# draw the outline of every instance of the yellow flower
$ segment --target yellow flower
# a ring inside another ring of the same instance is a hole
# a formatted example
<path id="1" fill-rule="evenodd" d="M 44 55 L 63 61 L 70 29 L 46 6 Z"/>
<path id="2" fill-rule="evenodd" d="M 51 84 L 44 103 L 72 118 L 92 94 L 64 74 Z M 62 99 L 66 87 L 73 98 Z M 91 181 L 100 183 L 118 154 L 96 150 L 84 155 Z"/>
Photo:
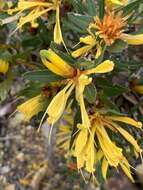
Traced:
<path id="1" fill-rule="evenodd" d="M 0 60 L 0 73 L 4 73 L 3 74 L 7 73 L 7 72 L 9 68 L 9 62 L 5 60 L 1 59 Z"/>
<path id="2" fill-rule="evenodd" d="M 42 61 L 47 68 L 51 71 L 58 75 L 59 75 L 65 78 L 65 86 L 53 99 L 49 105 L 46 111 L 46 114 L 48 114 L 48 123 L 52 125 L 59 120 L 59 119 L 62 115 L 65 109 L 67 102 L 68 99 L 71 94 L 71 93 L 75 88 L 76 99 L 80 106 L 81 111 L 82 123 L 83 124 L 81 124 L 83 128 L 89 128 L 90 124 L 88 116 L 85 107 L 83 94 L 85 86 L 92 82 L 92 77 L 91 79 L 86 75 L 97 73 L 104 73 L 112 71 L 114 66 L 113 62 L 108 60 L 102 63 L 93 69 L 81 71 L 70 66 L 70 64 L 66 62 L 50 49 L 48 50 L 41 50 L 40 52 Z"/>
<path id="3" fill-rule="evenodd" d="M 77 168 L 79 169 L 83 168 L 92 175 L 95 171 L 96 166 L 99 161 L 102 161 L 102 174 L 104 179 L 106 179 L 107 174 L 109 166 L 115 167 L 116 168 L 120 166 L 128 177 L 129 177 L 132 182 L 134 181 L 133 177 L 132 177 L 130 169 L 130 165 L 127 160 L 123 153 L 124 149 L 116 145 L 114 141 L 110 139 L 107 131 L 110 130 L 117 135 L 120 133 L 126 141 L 132 145 L 136 153 L 139 155 L 142 151 L 137 142 L 131 134 L 119 124 L 121 122 L 135 127 L 141 129 L 142 127 L 142 123 L 138 122 L 133 119 L 126 116 L 119 116 L 113 115 L 111 116 L 103 114 L 103 112 L 99 110 L 100 111 L 96 112 L 89 116 L 91 125 L 89 130 L 86 128 L 84 128 L 80 125 L 76 126 L 79 128 L 73 135 L 71 125 L 64 125 L 66 118 L 60 130 L 61 131 L 58 135 L 58 140 L 61 144 L 65 151 L 68 152 L 68 148 L 70 143 L 70 135 L 72 139 L 74 137 L 73 141 L 69 156 L 73 156 L 76 157 L 77 163 Z M 63 115 L 66 116 L 67 114 Z"/>
<path id="4" fill-rule="evenodd" d="M 0 11 L 2 11 L 5 3 L 4 4 L 4 0 L 0 0 Z"/>
<path id="5" fill-rule="evenodd" d="M 73 52 L 72 51 L 72 56 L 75 57 L 75 58 L 80 56 L 86 53 L 94 47 L 97 43 L 95 37 L 91 35 L 89 35 L 85 37 L 81 37 L 80 39 L 80 43 L 84 43 L 86 45 L 78 49 Z"/>
<path id="6" fill-rule="evenodd" d="M 54 30 L 54 41 L 59 44 L 63 41 L 60 24 L 60 12 L 59 12 L 61 1 L 59 0 L 50 0 L 46 1 L 34 0 L 33 1 L 19 0 L 18 3 L 17 7 L 12 9 L 8 9 L 8 14 L 18 13 L 16 14 L 19 15 L 19 22 L 18 22 L 16 30 L 14 32 L 18 29 L 22 27 L 25 24 L 30 22 L 33 28 L 34 27 L 38 27 L 37 19 L 42 16 L 51 11 L 56 11 L 56 22 Z"/>
<path id="7" fill-rule="evenodd" d="M 128 0 L 105 0 L 105 6 L 109 8 L 113 8 L 115 6 L 123 6 L 127 4 Z"/>
<path id="8" fill-rule="evenodd" d="M 120 133 L 124 138 L 127 141 L 132 145 L 136 153 L 139 155 L 142 151 L 137 142 L 129 132 L 128 132 L 117 123 L 120 122 L 125 123 L 133 126 L 140 129 L 142 128 L 142 123 L 140 122 L 138 122 L 128 117 L 124 116 L 112 116 L 104 115 L 98 112 L 91 116 L 91 120 L 92 126 L 93 127 L 96 129 L 96 135 L 98 140 L 104 156 L 108 162 L 109 165 L 115 167 L 119 166 L 119 164 L 131 180 L 133 180 L 129 169 L 129 165 L 127 161 L 123 155 L 122 148 L 118 147 L 110 138 L 106 130 L 107 129 L 109 129 L 115 133 L 115 134 Z M 105 163 L 104 162 L 105 167 L 107 167 Z"/>
<path id="9" fill-rule="evenodd" d="M 136 85 L 133 87 L 133 91 L 138 93 L 142 95 L 143 93 L 143 85 Z"/>
<path id="10" fill-rule="evenodd" d="M 142 151 L 137 142 L 134 138 L 127 130 L 120 126 L 120 122 L 131 125 L 137 128 L 141 129 L 142 127 L 142 123 L 136 121 L 131 118 L 124 116 L 118 116 L 114 115 L 110 116 L 103 114 L 101 110 L 100 112 L 95 112 L 94 114 L 90 115 L 90 119 L 91 125 L 90 130 L 89 130 L 85 128 L 79 128 L 78 133 L 75 138 L 75 136 L 74 135 L 74 140 L 70 154 L 71 155 L 77 158 L 77 167 L 78 169 L 85 168 L 85 170 L 92 174 L 94 173 L 96 165 L 97 165 L 98 161 L 102 161 L 102 174 L 105 180 L 106 178 L 109 166 L 115 167 L 116 168 L 120 166 L 128 177 L 129 177 L 131 181 L 134 181 L 133 177 L 132 177 L 130 169 L 130 165 L 127 160 L 123 153 L 123 148 L 120 147 L 116 145 L 114 141 L 110 139 L 110 138 L 107 131 L 110 130 L 117 135 L 120 133 L 126 141 L 130 143 L 133 147 L 136 153 L 139 155 Z M 64 133 L 65 144 L 69 144 L 70 142 L 69 136 L 71 135 L 72 131 L 71 127 L 67 126 L 66 125 L 65 131 L 66 129 L 66 133 Z M 64 150 L 67 151 L 67 148 Z M 72 135 L 71 138 L 73 138 Z"/>
<path id="11" fill-rule="evenodd" d="M 30 99 L 24 103 L 18 106 L 17 109 L 19 112 L 23 113 L 25 121 L 29 121 L 33 116 L 37 114 L 41 111 L 42 111 L 44 106 L 43 95 L 39 95 Z"/>
<path id="12" fill-rule="evenodd" d="M 100 55 L 102 51 L 102 45 L 107 44 L 105 45 L 110 46 L 118 39 L 122 40 L 126 42 L 130 45 L 138 45 L 143 44 L 143 34 L 133 35 L 124 33 L 125 30 L 127 25 L 127 20 L 129 16 L 123 17 L 121 12 L 115 13 L 114 11 L 110 11 L 108 10 L 105 15 L 102 21 L 101 19 L 100 21 L 99 17 L 96 16 L 94 19 L 94 23 L 91 23 L 89 26 L 89 30 L 88 28 L 89 35 L 88 35 L 84 37 L 80 38 L 80 42 L 84 43 L 85 45 L 82 47 L 76 50 L 72 53 L 72 56 L 76 58 L 86 53 L 90 50 L 95 48 L 97 53 L 96 52 L 96 57 L 97 59 Z"/>

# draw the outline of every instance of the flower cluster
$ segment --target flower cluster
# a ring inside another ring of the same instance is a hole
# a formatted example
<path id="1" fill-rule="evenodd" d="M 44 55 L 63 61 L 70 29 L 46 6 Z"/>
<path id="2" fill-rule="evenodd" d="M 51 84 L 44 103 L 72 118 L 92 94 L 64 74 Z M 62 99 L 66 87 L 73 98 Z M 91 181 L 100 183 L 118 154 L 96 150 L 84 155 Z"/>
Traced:
<path id="1" fill-rule="evenodd" d="M 53 32 L 51 41 L 55 41 L 48 45 L 43 42 L 42 47 L 39 46 L 42 64 L 31 65 L 32 71 L 27 72 L 24 76 L 33 81 L 39 86 L 37 93 L 25 102 L 17 107 L 17 111 L 23 113 L 25 120 L 29 122 L 33 117 L 41 113 L 40 120 L 40 128 L 45 119 L 48 127 L 52 128 L 57 124 L 57 147 L 64 149 L 65 156 L 75 159 L 77 168 L 82 174 L 82 168 L 91 175 L 96 177 L 96 169 L 98 164 L 101 163 L 102 176 L 105 180 L 110 166 L 116 168 L 121 167 L 125 174 L 129 177 L 132 182 L 134 181 L 127 156 L 126 147 L 132 147 L 134 155 L 138 158 L 142 155 L 142 150 L 137 139 L 133 137 L 131 127 L 141 132 L 142 127 L 142 123 L 130 117 L 126 114 L 120 112 L 120 109 L 114 110 L 111 104 L 107 106 L 103 100 L 101 87 L 97 85 L 98 78 L 101 77 L 109 79 L 116 68 L 116 60 L 110 53 L 109 49 L 119 42 L 125 43 L 124 49 L 129 45 L 139 45 L 143 44 L 143 34 L 130 34 L 129 22 L 133 13 L 126 14 L 124 10 L 130 6 L 130 2 L 126 0 L 105 0 L 103 5 L 99 4 L 103 9 L 102 14 L 87 17 L 90 21 L 85 29 L 84 34 L 77 34 L 79 43 L 73 48 L 63 38 L 68 28 L 65 27 L 67 22 L 64 17 L 62 22 L 62 10 L 67 11 L 72 7 L 67 1 L 57 0 L 19 0 L 16 4 L 11 5 L 10 7 L 3 4 L 4 12 L 9 15 L 3 22 L 11 23 L 15 18 L 16 24 L 16 28 L 12 31 L 11 35 L 15 35 L 18 30 L 26 25 L 41 32 L 41 24 L 43 27 L 43 31 L 47 31 L 42 24 L 45 21 L 54 24 Z M 0 73 L 6 74 L 9 68 L 9 62 L 0 58 Z M 143 94 L 142 86 L 136 85 L 130 89 L 135 93 Z M 84 8 L 88 10 L 89 1 L 80 1 Z M 63 25 L 63 34 L 61 30 L 61 22 Z M 124 138 L 123 144 L 118 140 Z M 90 0 L 94 6 L 95 2 Z M 53 23 L 53 14 L 55 20 Z M 86 22 L 82 19 L 82 23 Z M 51 139 L 51 132 L 49 136 Z M 77 13 L 75 16 L 79 16 Z M 31 25 L 27 25 L 29 22 Z M 38 65 L 40 69 L 37 69 Z M 42 86 L 42 80 L 44 81 Z"/>

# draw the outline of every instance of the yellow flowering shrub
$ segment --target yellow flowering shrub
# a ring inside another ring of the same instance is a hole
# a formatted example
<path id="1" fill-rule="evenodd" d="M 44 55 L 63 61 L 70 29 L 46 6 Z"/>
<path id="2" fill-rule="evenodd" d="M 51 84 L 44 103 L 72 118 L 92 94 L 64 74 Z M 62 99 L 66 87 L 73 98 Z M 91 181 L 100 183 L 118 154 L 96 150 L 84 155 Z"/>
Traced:
<path id="1" fill-rule="evenodd" d="M 121 168 L 128 178 L 133 182 L 132 167 L 131 158 L 138 158 L 140 161 L 142 157 L 142 113 L 140 107 L 140 102 L 143 94 L 142 63 L 142 55 L 140 54 L 143 42 L 142 23 L 142 11 L 140 7 L 143 3 L 139 0 L 132 1 L 122 0 L 76 0 L 18 0 L 14 3 L 13 1 L 6 2 L 0 1 L 0 25 L 2 34 L 0 37 L 0 101 L 3 102 L 7 97 L 5 92 L 9 92 L 14 80 L 20 78 L 24 83 L 16 97 L 25 97 L 25 101 L 17 105 L 16 111 L 23 113 L 25 122 L 30 122 L 32 118 L 39 122 L 39 132 L 44 121 L 48 122 L 46 127 L 50 127 L 49 138 L 49 144 L 52 137 L 52 131 L 53 127 L 57 127 L 56 138 L 56 147 L 64 150 L 63 153 L 66 159 L 71 159 L 75 164 L 86 182 L 84 175 L 86 172 L 92 180 L 99 184 L 111 176 L 110 170 Z M 130 100 L 129 95 L 132 95 L 136 99 L 136 103 Z M 100 175 L 99 170 L 102 176 L 102 180 Z"/>

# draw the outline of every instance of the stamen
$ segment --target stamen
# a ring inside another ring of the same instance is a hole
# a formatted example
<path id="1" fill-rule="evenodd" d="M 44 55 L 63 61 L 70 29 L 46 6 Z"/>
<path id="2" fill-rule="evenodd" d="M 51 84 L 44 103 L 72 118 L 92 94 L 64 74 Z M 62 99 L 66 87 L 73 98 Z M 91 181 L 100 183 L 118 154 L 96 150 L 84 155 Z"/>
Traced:
<path id="1" fill-rule="evenodd" d="M 48 142 L 50 145 L 51 141 L 51 137 L 54 124 L 52 124 L 51 126 L 50 124 L 50 129 L 48 137 Z"/>
<path id="2" fill-rule="evenodd" d="M 88 182 L 85 177 L 82 171 L 82 169 L 79 169 L 80 172 L 83 179 L 86 185 L 87 183 L 88 185 Z"/>

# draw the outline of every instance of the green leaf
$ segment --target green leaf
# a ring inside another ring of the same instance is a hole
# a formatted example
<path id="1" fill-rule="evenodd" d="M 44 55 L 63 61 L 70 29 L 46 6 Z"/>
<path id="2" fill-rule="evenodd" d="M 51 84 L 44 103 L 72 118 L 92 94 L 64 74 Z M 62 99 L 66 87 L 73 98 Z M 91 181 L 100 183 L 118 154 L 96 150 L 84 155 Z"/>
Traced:
<path id="1" fill-rule="evenodd" d="M 97 171 L 96 169 L 97 173 L 97 177 L 98 181 L 102 184 L 104 181 L 104 179 L 102 173 L 102 162 L 100 160 L 97 165 Z"/>
<path id="2" fill-rule="evenodd" d="M 141 85 L 143 85 L 143 77 L 142 75 L 138 81 L 138 84 Z"/>
<path id="3" fill-rule="evenodd" d="M 12 72 L 8 72 L 7 76 L 7 80 L 6 78 L 3 82 L 0 83 L 0 102 L 4 101 L 7 97 L 8 93 L 8 91 L 9 91 L 12 84 L 14 78 L 14 74 Z"/>
<path id="4" fill-rule="evenodd" d="M 70 25 L 66 26 L 75 32 L 75 29 L 77 32 L 84 33 L 82 34 L 87 33 L 87 27 L 88 27 L 90 22 L 91 22 L 93 18 L 89 16 L 85 15 L 77 14 L 73 13 L 69 13 L 67 14 L 68 18 L 67 18 L 68 20 L 68 24 Z M 74 29 L 73 27 L 74 24 Z"/>
<path id="5" fill-rule="evenodd" d="M 63 24 L 63 28 L 68 31 L 71 30 L 75 32 L 73 33 L 77 33 L 84 34 L 87 32 L 83 30 L 77 26 L 73 23 L 70 22 L 66 19 L 65 19 Z"/>
<path id="6" fill-rule="evenodd" d="M 120 112 L 118 106 L 108 97 L 104 94 L 100 94 L 100 98 L 103 103 L 108 107 L 110 108 L 108 109 L 112 109 L 118 111 L 116 112 Z"/>
<path id="7" fill-rule="evenodd" d="M 96 14 L 96 10 L 95 1 L 93 0 L 87 0 L 86 7 L 87 7 L 87 11 L 90 16 L 95 16 Z"/>
<path id="8" fill-rule="evenodd" d="M 103 90 L 106 95 L 111 97 L 121 95 L 123 93 L 125 93 L 129 90 L 127 88 L 117 85 L 113 86 L 102 86 Z"/>
<path id="9" fill-rule="evenodd" d="M 39 47 L 42 43 L 41 37 L 40 39 L 38 35 L 36 36 L 32 36 L 28 35 L 27 37 L 26 34 L 23 38 L 22 42 L 22 46 L 26 48 L 27 47 L 33 47 L 35 49 Z"/>
<path id="10" fill-rule="evenodd" d="M 119 53 L 123 51 L 127 46 L 127 43 L 122 40 L 116 40 L 114 44 L 110 46 L 109 46 L 107 50 L 113 53 Z"/>
<path id="11" fill-rule="evenodd" d="M 105 6 L 105 2 L 104 1 L 106 0 L 100 0 L 99 3 L 99 17 L 102 19 L 104 17 L 104 13 L 105 9 L 104 11 Z"/>
<path id="12" fill-rule="evenodd" d="M 7 51 L 1 51 L 0 54 L 0 59 L 7 60 L 5 61 L 10 61 L 12 57 L 12 55 Z"/>
<path id="13" fill-rule="evenodd" d="M 93 103 L 95 103 L 97 92 L 95 85 L 93 83 L 89 84 L 89 85 L 85 87 L 84 94 L 87 101 L 92 104 Z"/>
<path id="14" fill-rule="evenodd" d="M 123 10 L 122 8 L 124 15 L 128 15 L 130 13 L 134 11 L 139 7 L 140 3 L 143 3 L 143 0 L 137 0 L 133 2 L 128 4 L 127 6 L 123 7 Z"/>
<path id="15" fill-rule="evenodd" d="M 23 77 L 28 80 L 40 83 L 44 83 L 55 82 L 61 80 L 65 79 L 64 78 L 53 73 L 47 70 L 38 70 L 36 71 L 31 71 L 24 74 Z"/>
<path id="16" fill-rule="evenodd" d="M 96 84 L 100 86 L 110 86 L 111 85 L 111 81 L 109 80 L 104 79 L 106 78 L 96 78 Z"/>
<path id="17" fill-rule="evenodd" d="M 28 85 L 29 86 L 21 90 L 18 94 L 18 96 L 24 96 L 30 98 L 31 98 L 41 93 L 41 91 L 42 87 L 38 85 L 36 84 L 38 83 L 34 83 L 32 82 Z"/>
<path id="18" fill-rule="evenodd" d="M 71 0 L 71 2 L 75 11 L 82 14 L 84 13 L 84 8 L 82 2 L 82 0 Z"/>
<path id="19" fill-rule="evenodd" d="M 116 110 L 112 109 L 106 109 L 106 115 L 109 114 L 114 115 L 125 116 L 125 114 L 123 114 Z"/>

